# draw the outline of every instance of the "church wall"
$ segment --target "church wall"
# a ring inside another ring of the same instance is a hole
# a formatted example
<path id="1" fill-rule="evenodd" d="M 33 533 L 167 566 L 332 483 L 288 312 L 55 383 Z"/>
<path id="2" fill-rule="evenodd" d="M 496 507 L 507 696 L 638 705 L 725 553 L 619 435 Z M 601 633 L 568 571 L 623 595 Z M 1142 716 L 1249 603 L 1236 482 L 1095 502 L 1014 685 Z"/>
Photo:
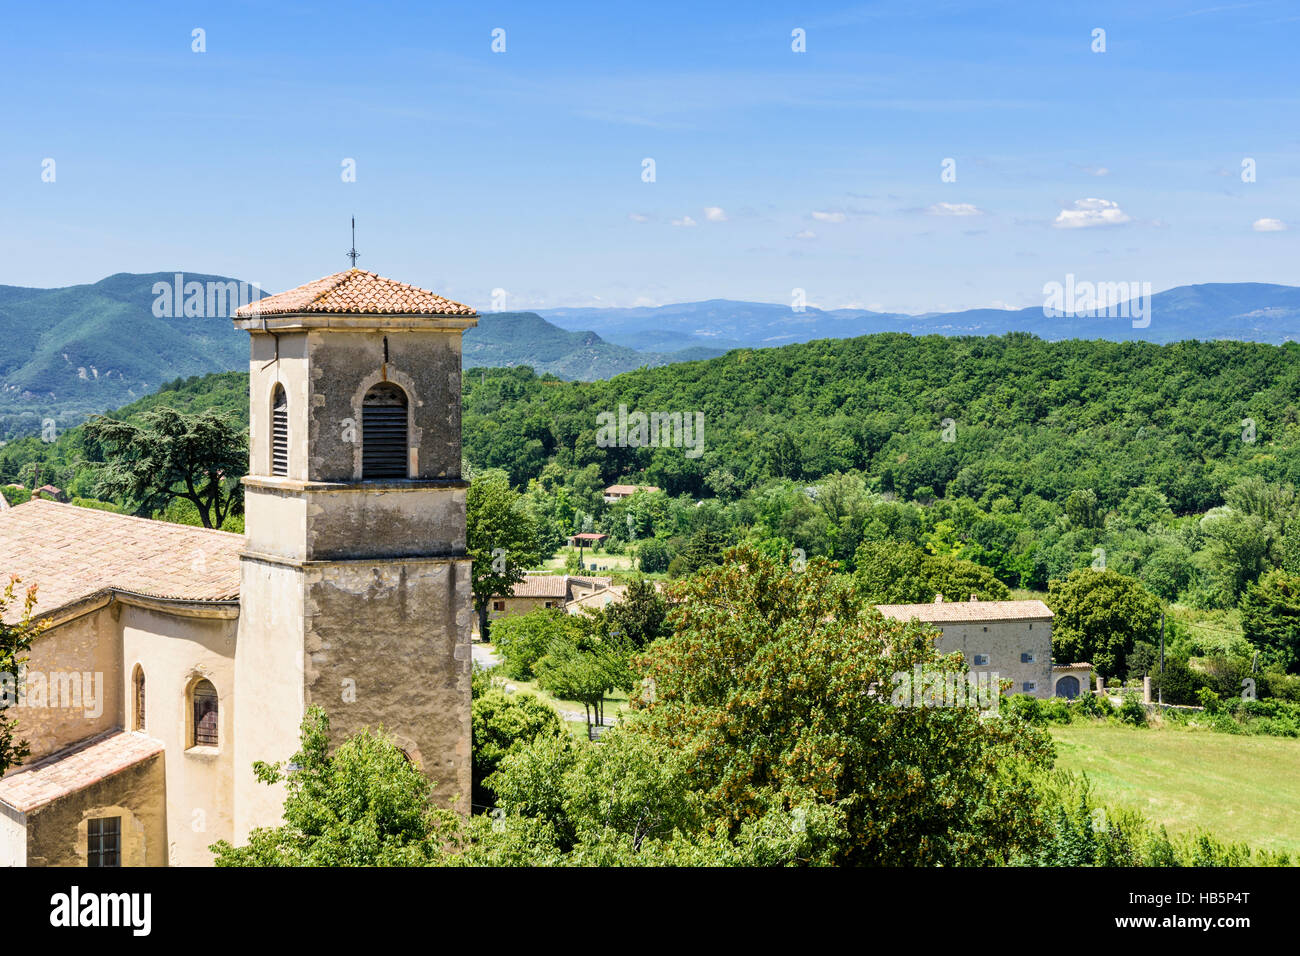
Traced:
<path id="1" fill-rule="evenodd" d="M 17 718 L 18 738 L 28 740 L 30 748 L 28 763 L 122 724 L 122 660 L 116 625 L 109 605 L 67 622 L 51 628 L 33 641 L 26 667 L 26 684 L 21 706 L 9 713 Z"/>
<path id="2" fill-rule="evenodd" d="M 463 554 L 466 547 L 466 488 L 460 487 L 400 488 L 396 491 L 367 483 L 344 491 L 307 493 L 307 557 L 312 560 L 337 560 L 359 557 L 414 557 Z"/>
<path id="3" fill-rule="evenodd" d="M 390 381 L 404 389 L 411 403 L 409 445 L 419 450 L 412 478 L 431 479 L 459 477 L 461 462 L 461 356 L 459 331 L 399 331 L 331 329 L 310 333 L 310 462 L 307 476 L 314 481 L 346 482 L 361 479 L 362 449 L 362 402 L 366 392 L 377 382 Z M 388 338 L 388 364 L 384 362 L 384 338 Z"/>
<path id="4" fill-rule="evenodd" d="M 284 791 L 283 783 L 270 786 L 257 781 L 252 769 L 253 761 L 287 761 L 298 750 L 301 720 L 305 711 L 302 677 L 303 573 L 294 566 L 244 558 L 241 571 L 241 616 L 234 677 L 240 689 L 240 708 L 235 718 L 234 747 L 235 843 L 244 844 L 252 827 L 276 825 L 280 822 Z"/>
<path id="5" fill-rule="evenodd" d="M 190 617 L 126 605 L 120 610 L 124 667 L 120 690 L 130 705 L 124 715 L 125 727 L 132 727 L 131 679 L 136 663 L 142 664 L 145 676 L 145 732 L 166 746 L 167 858 L 172 865 L 209 865 L 212 857 L 207 847 L 218 839 L 230 839 L 233 834 L 234 796 L 232 781 L 234 771 L 235 675 L 237 619 Z M 200 677 L 211 681 L 218 695 L 218 746 L 191 747 L 193 739 L 192 686 Z"/>
<path id="6" fill-rule="evenodd" d="M 305 678 L 308 701 L 321 704 L 330 716 L 332 738 L 337 742 L 365 727 L 376 729 L 381 725 L 436 784 L 435 797 L 440 803 L 468 812 L 471 767 L 470 752 L 471 619 L 470 562 L 466 559 L 411 559 L 376 562 L 358 561 L 308 567 Z"/>
<path id="7" fill-rule="evenodd" d="M 26 814 L 0 802 L 0 867 L 27 866 L 27 843 Z"/>
<path id="8" fill-rule="evenodd" d="M 165 796 L 164 755 L 158 754 L 115 774 L 49 803 L 26 815 L 27 865 L 86 867 L 88 818 L 121 816 L 121 866 L 167 866 L 168 809 Z"/>
<path id="9" fill-rule="evenodd" d="M 276 334 L 256 333 L 251 334 L 250 387 L 250 474 L 269 476 L 272 472 L 270 447 L 272 392 L 277 382 L 285 388 L 288 405 L 289 431 L 289 457 L 288 478 L 306 480 L 307 443 L 309 404 L 307 382 L 307 335 L 301 332 L 285 332 Z"/>

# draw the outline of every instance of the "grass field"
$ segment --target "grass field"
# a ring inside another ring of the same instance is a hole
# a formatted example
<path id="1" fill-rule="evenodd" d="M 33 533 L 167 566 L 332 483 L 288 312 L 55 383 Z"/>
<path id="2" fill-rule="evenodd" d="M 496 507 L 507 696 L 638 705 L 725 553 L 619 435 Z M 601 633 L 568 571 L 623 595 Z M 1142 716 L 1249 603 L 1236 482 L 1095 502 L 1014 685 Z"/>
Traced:
<path id="1" fill-rule="evenodd" d="M 1242 736 L 1172 727 L 1142 729 L 1090 722 L 1051 726 L 1050 731 L 1057 744 L 1057 767 L 1087 773 L 1099 802 L 1136 809 L 1174 834 L 1193 834 L 1204 828 L 1225 841 L 1249 843 L 1252 847 L 1300 855 L 1300 740 L 1261 736 Z"/>

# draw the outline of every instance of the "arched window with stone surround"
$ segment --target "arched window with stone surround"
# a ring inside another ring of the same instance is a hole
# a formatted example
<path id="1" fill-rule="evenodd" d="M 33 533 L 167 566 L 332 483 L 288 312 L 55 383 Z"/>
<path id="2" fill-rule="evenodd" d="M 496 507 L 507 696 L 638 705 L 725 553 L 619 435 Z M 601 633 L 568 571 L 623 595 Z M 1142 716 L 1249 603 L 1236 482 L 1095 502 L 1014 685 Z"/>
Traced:
<path id="1" fill-rule="evenodd" d="M 141 664 L 137 663 L 133 669 L 132 684 L 133 695 L 132 729 L 136 731 L 145 731 L 146 727 L 145 706 L 145 675 Z"/>
<path id="2" fill-rule="evenodd" d="M 219 742 L 218 729 L 218 697 L 215 688 L 211 682 L 205 679 L 199 679 L 194 685 L 191 692 L 192 711 L 193 715 L 192 746 L 202 746 L 217 747 Z"/>
<path id="3" fill-rule="evenodd" d="M 277 382 L 273 391 L 272 402 L 271 451 L 271 472 L 273 476 L 287 476 L 289 468 L 288 410 L 287 395 L 283 386 Z"/>
<path id="4" fill-rule="evenodd" d="M 381 382 L 372 387 L 363 398 L 362 421 L 362 480 L 385 479 L 403 479 L 408 477 L 408 400 L 405 391 L 390 382 Z"/>

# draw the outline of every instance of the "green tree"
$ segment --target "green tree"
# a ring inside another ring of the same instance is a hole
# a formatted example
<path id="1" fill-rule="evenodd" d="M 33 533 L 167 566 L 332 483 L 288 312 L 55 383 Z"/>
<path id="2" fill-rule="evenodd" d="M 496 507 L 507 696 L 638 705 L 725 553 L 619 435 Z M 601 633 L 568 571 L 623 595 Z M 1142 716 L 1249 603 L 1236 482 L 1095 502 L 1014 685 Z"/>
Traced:
<path id="1" fill-rule="evenodd" d="M 242 514 L 243 500 L 240 478 L 246 471 L 248 459 L 246 433 L 231 419 L 209 411 L 190 415 L 165 407 L 138 416 L 139 425 L 98 416 L 84 426 L 87 438 L 104 448 L 106 460 L 98 469 L 96 495 L 131 504 L 138 514 L 153 514 L 178 497 L 193 504 L 205 528 L 220 528 L 228 515 Z"/>
<path id="2" fill-rule="evenodd" d="M 564 731 L 557 713 L 532 694 L 510 694 L 493 689 L 472 701 L 473 802 L 482 807 L 495 804 L 495 795 L 484 781 L 495 772 L 504 758 L 539 737 L 563 735 Z"/>
<path id="3" fill-rule="evenodd" d="M 621 635 L 633 650 L 640 650 L 656 639 L 669 633 L 666 622 L 668 606 L 652 582 L 644 579 L 636 579 L 628 585 L 622 601 L 610 605 L 604 610 L 608 632 Z"/>
<path id="4" fill-rule="evenodd" d="M 28 743 L 25 739 L 15 739 L 16 727 L 7 712 L 10 707 L 17 705 L 20 692 L 17 679 L 33 639 L 44 629 L 44 624 L 32 620 L 37 600 L 37 585 L 27 586 L 20 608 L 15 606 L 17 590 L 22 581 L 13 575 L 0 593 L 0 776 L 11 767 L 19 765 L 30 754 Z M 11 609 L 17 612 L 16 617 L 11 619 Z"/>
<path id="5" fill-rule="evenodd" d="M 344 741 L 332 755 L 329 751 L 329 720 L 321 708 L 312 705 L 304 717 L 301 730 L 301 746 L 286 769 L 279 764 L 254 763 L 259 780 L 267 784 L 286 783 L 283 825 L 252 830 L 247 846 L 237 847 L 223 840 L 212 845 L 217 866 L 414 866 L 437 862 L 458 831 L 458 814 L 430 806 L 431 783 L 384 732 L 364 731 Z"/>
<path id="6" fill-rule="evenodd" d="M 1071 572 L 1066 579 L 1051 581 L 1047 602 L 1056 616 L 1053 625 L 1053 657 L 1059 663 L 1088 661 L 1102 677 L 1123 676 L 1128 654 L 1138 639 L 1150 641 L 1158 628 L 1160 613 L 1160 604 L 1138 581 L 1111 570 L 1100 571 L 1082 569 Z"/>
<path id="7" fill-rule="evenodd" d="M 647 735 L 671 752 L 690 755 L 691 776 L 705 815 L 721 832 L 739 840 L 745 821 L 756 821 L 777 807 L 822 809 L 839 819 L 838 840 L 823 859 L 840 864 L 970 865 L 1005 860 L 1034 825 L 1036 800 L 1029 775 L 1049 765 L 1052 746 L 1046 735 L 1017 721 L 981 720 L 975 707 L 914 707 L 898 701 L 899 682 L 917 666 L 959 676 L 965 668 L 936 654 L 930 627 L 884 619 L 819 558 L 799 572 L 742 547 L 728 554 L 728 563 L 673 586 L 673 636 L 654 643 L 638 661 L 652 692 L 638 696 L 645 715 L 626 730 Z"/>
<path id="8" fill-rule="evenodd" d="M 1247 588 L 1241 600 L 1242 624 L 1245 638 L 1291 673 L 1300 672 L 1300 575 L 1294 575 L 1280 569 L 1275 569 Z"/>
<path id="9" fill-rule="evenodd" d="M 514 680 L 532 680 L 535 676 L 534 669 L 555 641 L 570 636 L 576 626 L 574 617 L 559 609 L 539 608 L 526 614 L 509 616 L 495 622 L 493 628 L 493 642 L 497 653 L 501 656 L 505 673 Z"/>
<path id="10" fill-rule="evenodd" d="M 480 638 L 489 640 L 488 606 L 493 596 L 512 594 L 513 586 L 523 580 L 527 568 L 540 562 L 537 527 L 521 496 L 512 490 L 508 478 L 500 472 L 486 472 L 471 482 L 466 501 L 467 549 L 472 562 L 471 581 L 474 606 L 479 620 Z"/>

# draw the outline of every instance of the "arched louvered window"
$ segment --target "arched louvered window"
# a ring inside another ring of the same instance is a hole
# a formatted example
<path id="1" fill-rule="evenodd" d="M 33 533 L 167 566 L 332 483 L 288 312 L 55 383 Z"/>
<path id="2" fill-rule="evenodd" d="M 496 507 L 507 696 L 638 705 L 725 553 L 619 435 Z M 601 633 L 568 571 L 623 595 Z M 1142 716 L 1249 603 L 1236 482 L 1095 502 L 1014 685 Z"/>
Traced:
<path id="1" fill-rule="evenodd" d="M 408 477 L 407 397 L 403 389 L 386 382 L 376 385 L 368 391 L 363 400 L 362 431 L 362 479 L 381 479 L 404 478 Z"/>
<path id="2" fill-rule="evenodd" d="M 288 409 L 286 393 L 282 385 L 277 384 L 273 393 L 272 422 L 272 476 L 288 476 Z"/>
<path id="3" fill-rule="evenodd" d="M 145 676 L 141 665 L 136 663 L 133 674 L 133 696 L 134 700 L 133 729 L 137 731 L 145 731 L 146 727 L 145 710 Z"/>
<path id="4" fill-rule="evenodd" d="M 205 679 L 200 679 L 194 686 L 192 691 L 193 721 L 193 746 L 218 746 L 218 697 L 214 685 Z"/>

